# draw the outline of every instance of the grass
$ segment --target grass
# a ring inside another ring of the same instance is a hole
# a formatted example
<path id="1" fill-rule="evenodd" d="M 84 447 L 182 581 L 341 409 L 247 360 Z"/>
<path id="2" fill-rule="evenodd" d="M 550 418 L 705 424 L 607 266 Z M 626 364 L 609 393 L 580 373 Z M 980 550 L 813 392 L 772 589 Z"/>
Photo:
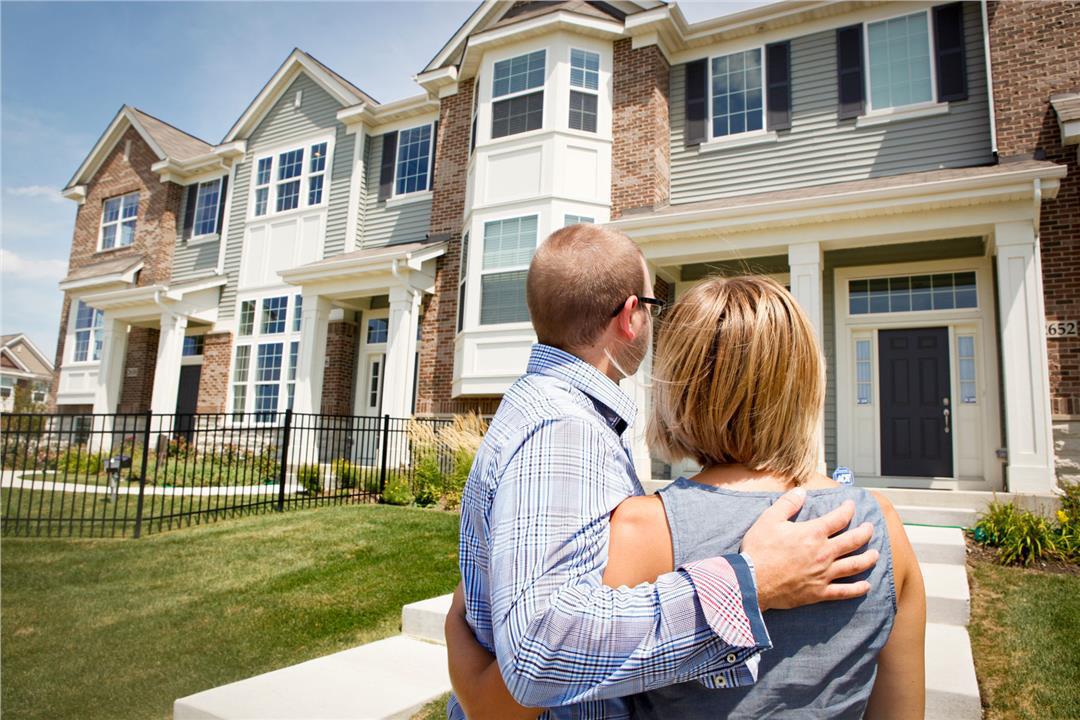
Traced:
<path id="1" fill-rule="evenodd" d="M 411 720 L 445 720 L 446 716 L 446 707 L 451 693 L 446 693 L 438 698 L 428 703 L 418 712 L 412 716 Z"/>
<path id="2" fill-rule="evenodd" d="M 1000 566 L 988 559 L 971 557 L 968 567 L 972 593 L 972 612 L 969 630 L 986 720 L 1062 718 L 1080 718 L 1080 574 Z"/>
<path id="3" fill-rule="evenodd" d="M 5 715 L 14 718 L 170 718 L 173 699 L 397 633 L 401 605 L 451 591 L 457 581 L 457 515 L 416 509 L 353 505 L 251 517 L 131 540 L 2 539 L 0 636 L 3 677 L 0 699 Z"/>

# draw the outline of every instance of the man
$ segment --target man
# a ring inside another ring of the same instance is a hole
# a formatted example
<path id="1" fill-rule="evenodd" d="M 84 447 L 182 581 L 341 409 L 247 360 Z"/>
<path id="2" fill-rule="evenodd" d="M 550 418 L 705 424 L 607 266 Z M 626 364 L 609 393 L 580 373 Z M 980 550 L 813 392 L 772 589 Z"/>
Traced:
<path id="1" fill-rule="evenodd" d="M 652 339 L 652 310 L 663 304 L 654 298 L 651 277 L 638 247 L 623 235 L 594 225 L 575 225 L 555 232 L 537 249 L 527 278 L 527 302 L 539 343 L 533 348 L 526 374 L 507 391 L 476 457 L 463 497 L 460 550 L 467 627 L 448 616 L 447 627 L 452 677 L 485 672 L 467 659 L 471 644 L 459 642 L 461 627 L 471 628 L 483 649 L 496 655 L 501 675 L 466 684 L 489 688 L 450 702 L 449 717 L 508 715 L 514 703 L 551 709 L 551 717 L 618 718 L 627 716 L 621 696 L 692 679 L 718 689 L 754 682 L 759 652 L 771 647 L 760 611 L 865 595 L 866 582 L 838 584 L 831 581 L 862 572 L 875 562 L 875 552 L 838 560 L 868 542 L 871 528 L 862 526 L 829 540 L 851 520 L 853 508 L 845 506 L 818 520 L 799 524 L 786 522 L 802 505 L 796 490 L 763 514 L 744 540 L 743 553 L 694 563 L 635 588 L 608 589 L 600 582 L 606 560 L 610 512 L 625 498 L 643 492 L 635 474 L 626 432 L 637 410 L 616 383 L 637 371 Z"/>

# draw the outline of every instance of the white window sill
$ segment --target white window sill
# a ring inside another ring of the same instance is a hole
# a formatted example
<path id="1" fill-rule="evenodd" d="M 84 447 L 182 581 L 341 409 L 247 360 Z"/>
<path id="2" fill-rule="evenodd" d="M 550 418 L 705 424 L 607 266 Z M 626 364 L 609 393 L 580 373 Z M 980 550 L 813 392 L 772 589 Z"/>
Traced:
<path id="1" fill-rule="evenodd" d="M 99 247 L 95 253 L 109 253 L 131 248 L 133 247 L 134 243 L 126 245 L 120 245 L 114 246 L 110 248 L 105 248 Z"/>
<path id="2" fill-rule="evenodd" d="M 949 103 L 930 102 L 921 104 L 873 111 L 857 118 L 855 127 L 864 127 L 947 114 L 949 110 Z"/>
<path id="3" fill-rule="evenodd" d="M 247 222 L 251 223 L 264 222 L 270 222 L 305 214 L 321 211 L 326 211 L 328 205 L 325 201 L 317 205 L 309 206 L 302 206 L 288 210 L 277 212 L 268 212 L 263 215 L 249 217 Z M 324 192 L 328 192 L 328 188 L 324 188 Z"/>
<path id="4" fill-rule="evenodd" d="M 430 190 L 425 190 L 402 195 L 394 196 L 386 200 L 385 204 L 387 208 L 391 208 L 415 203 L 432 199 L 434 193 Z"/>
<path id="5" fill-rule="evenodd" d="M 218 233 L 213 233 L 199 236 L 193 236 L 186 241 L 186 244 L 190 246 L 206 244 L 218 241 L 220 238 Z"/>
<path id="6" fill-rule="evenodd" d="M 736 135 L 713 139 L 699 145 L 699 153 L 715 152 L 729 149 L 764 144 L 774 143 L 778 141 L 778 134 L 773 131 L 753 131 L 746 133 L 741 133 Z"/>

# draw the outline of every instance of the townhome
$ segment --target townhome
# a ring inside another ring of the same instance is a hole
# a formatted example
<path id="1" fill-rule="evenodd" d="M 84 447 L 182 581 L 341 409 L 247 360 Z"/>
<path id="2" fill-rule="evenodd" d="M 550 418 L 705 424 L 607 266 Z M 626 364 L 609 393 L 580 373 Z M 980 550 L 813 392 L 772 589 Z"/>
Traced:
<path id="1" fill-rule="evenodd" d="M 23 395 L 31 407 L 43 407 L 47 401 L 49 388 L 53 375 L 53 365 L 25 334 L 18 333 L 0 336 L 0 411 L 7 413 L 16 410 L 16 394 Z M 27 405 L 21 405 L 20 410 L 25 411 Z"/>

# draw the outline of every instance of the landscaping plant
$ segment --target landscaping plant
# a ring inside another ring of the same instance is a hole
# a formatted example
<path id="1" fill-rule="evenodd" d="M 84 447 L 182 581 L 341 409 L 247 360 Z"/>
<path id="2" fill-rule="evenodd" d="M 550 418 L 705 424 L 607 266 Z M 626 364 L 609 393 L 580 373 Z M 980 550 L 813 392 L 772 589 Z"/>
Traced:
<path id="1" fill-rule="evenodd" d="M 972 538 L 980 544 L 997 549 L 997 560 L 1003 564 L 1029 566 L 1034 562 L 1049 558 L 1055 558 L 1068 562 L 1077 562 L 1080 557 L 1078 550 L 1080 543 L 1080 490 L 1074 484 L 1066 486 L 1061 508 L 1052 520 L 1034 512 L 1019 508 L 1013 503 L 992 502 L 981 516 L 972 531 Z"/>
<path id="2" fill-rule="evenodd" d="M 321 472 L 319 465 L 311 465 L 303 465 L 298 468 L 296 472 L 298 485 L 300 489 L 310 495 L 317 495 L 322 491 Z"/>

